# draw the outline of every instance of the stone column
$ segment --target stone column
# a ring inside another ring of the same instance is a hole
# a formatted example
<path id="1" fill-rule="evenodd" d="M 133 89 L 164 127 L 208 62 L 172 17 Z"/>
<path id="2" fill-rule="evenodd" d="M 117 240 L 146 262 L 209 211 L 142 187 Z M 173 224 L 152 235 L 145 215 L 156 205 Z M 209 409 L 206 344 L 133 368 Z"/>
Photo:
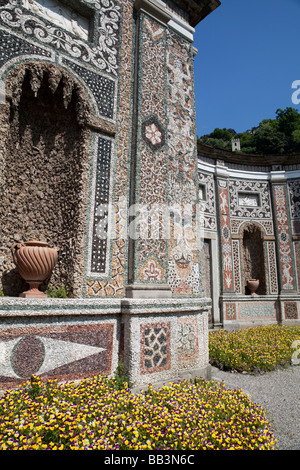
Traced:
<path id="1" fill-rule="evenodd" d="M 136 0 L 135 7 L 137 12 L 136 47 L 133 107 L 135 111 L 133 131 L 130 213 L 129 247 L 130 251 L 129 282 L 126 291 L 127 298 L 169 298 L 173 295 L 200 295 L 199 270 L 199 254 L 196 207 L 197 202 L 196 143 L 193 79 L 193 61 L 194 47 L 180 34 L 176 33 L 168 26 L 173 14 L 169 9 L 154 0 Z M 189 32 L 192 28 L 186 21 L 186 27 Z"/>
<path id="2" fill-rule="evenodd" d="M 167 242 L 162 224 L 163 215 L 161 211 L 165 210 L 167 198 L 166 177 L 167 172 L 166 129 L 166 105 L 165 66 L 166 33 L 167 23 L 171 17 L 165 7 L 154 1 L 137 0 L 134 5 L 137 12 L 135 66 L 133 101 L 134 117 L 132 147 L 130 205 L 129 212 L 130 223 L 129 230 L 129 284 L 126 290 L 126 296 L 131 298 L 170 297 L 171 291 L 167 282 Z"/>
<path id="3" fill-rule="evenodd" d="M 129 283 L 126 289 L 126 298 L 122 300 L 122 318 L 124 333 L 124 365 L 130 380 L 136 385 L 199 375 L 209 376 L 208 347 L 208 316 L 206 300 L 202 298 L 200 275 L 200 245 L 197 223 L 197 199 L 198 195 L 196 138 L 193 75 L 194 48 L 191 43 L 191 30 L 188 13 L 179 8 L 180 14 L 153 0 L 137 0 L 135 4 L 137 19 L 133 109 L 135 113 L 134 117 L 131 160 L 129 245 L 130 251 Z"/>

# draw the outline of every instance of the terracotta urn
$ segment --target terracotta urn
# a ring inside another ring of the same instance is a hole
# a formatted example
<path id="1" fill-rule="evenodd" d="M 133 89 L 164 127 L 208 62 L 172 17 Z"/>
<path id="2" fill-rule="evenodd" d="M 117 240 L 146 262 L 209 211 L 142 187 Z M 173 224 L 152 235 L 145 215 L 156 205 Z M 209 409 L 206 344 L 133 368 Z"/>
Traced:
<path id="1" fill-rule="evenodd" d="M 24 246 L 20 243 L 16 243 L 12 245 L 11 250 L 13 258 L 19 273 L 24 280 L 29 284 L 29 290 L 22 293 L 18 296 L 28 298 L 47 298 L 46 294 L 42 293 L 39 289 L 40 284 L 49 277 L 57 261 L 59 249 L 58 247 L 49 247 L 48 243 L 34 240 L 32 241 L 26 241 Z"/>
<path id="2" fill-rule="evenodd" d="M 259 285 L 259 280 L 257 279 L 248 279 L 247 282 L 247 286 L 251 293 L 251 296 L 256 296 L 256 290 L 258 289 Z"/>

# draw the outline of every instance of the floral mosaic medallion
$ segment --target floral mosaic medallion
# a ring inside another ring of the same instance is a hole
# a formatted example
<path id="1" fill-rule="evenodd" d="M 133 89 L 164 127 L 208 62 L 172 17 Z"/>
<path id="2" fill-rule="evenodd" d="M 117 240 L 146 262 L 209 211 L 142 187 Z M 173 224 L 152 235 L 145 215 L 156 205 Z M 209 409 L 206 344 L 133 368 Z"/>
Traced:
<path id="1" fill-rule="evenodd" d="M 150 257 L 141 267 L 139 271 L 139 279 L 149 281 L 160 281 L 165 279 L 165 271 L 158 261 L 153 257 Z"/>
<path id="2" fill-rule="evenodd" d="M 152 117 L 143 122 L 142 128 L 142 135 L 143 139 L 146 143 L 151 149 L 153 151 L 160 149 L 165 143 L 165 134 L 163 129 L 161 125 L 156 117 Z"/>

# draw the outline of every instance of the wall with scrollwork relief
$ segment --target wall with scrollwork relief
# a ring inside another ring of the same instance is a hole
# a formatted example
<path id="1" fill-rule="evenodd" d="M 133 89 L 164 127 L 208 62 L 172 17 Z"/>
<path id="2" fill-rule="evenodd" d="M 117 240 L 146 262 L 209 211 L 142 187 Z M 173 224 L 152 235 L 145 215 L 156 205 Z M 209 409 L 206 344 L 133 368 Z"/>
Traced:
<path id="1" fill-rule="evenodd" d="M 70 293 L 77 295 L 120 295 L 124 294 L 125 251 L 125 238 L 122 230 L 121 201 L 127 197 L 130 98 L 132 65 L 132 2 L 104 1 L 82 1 L 65 4 L 56 0 L 9 0 L 0 4 L 0 71 L 4 96 L 1 119 L 4 145 L 1 150 L 2 186 L 9 189 L 0 210 L 6 222 L 1 245 L 1 269 L 4 273 L 3 288 L 6 295 L 17 295 L 22 288 L 22 281 L 15 272 L 11 258 L 6 249 L 14 242 L 31 238 L 42 239 L 60 247 L 60 258 L 50 281 L 55 287 L 65 284 Z M 118 125 L 120 129 L 117 144 L 115 136 Z M 9 114 L 14 116 L 13 122 L 8 124 Z M 50 135 L 48 121 L 54 123 Z M 114 214 L 118 222 L 111 228 Z M 27 124 L 23 119 L 24 111 L 28 118 Z M 115 182 L 116 171 L 119 178 Z"/>
<path id="2" fill-rule="evenodd" d="M 298 155 L 289 157 L 288 164 L 285 157 L 244 156 L 240 154 L 218 150 L 205 145 L 198 145 L 198 168 L 199 174 L 200 208 L 202 212 L 202 222 L 207 234 L 217 231 L 219 249 L 217 263 L 221 271 L 220 280 L 216 281 L 220 291 L 219 301 L 221 310 L 222 324 L 248 324 L 298 320 L 299 303 L 300 219 L 299 207 L 300 197 L 300 167 Z M 247 287 L 247 281 L 249 277 L 259 278 L 260 285 L 256 292 L 257 296 L 253 297 Z M 220 324 L 219 318 L 215 315 L 211 323 Z"/>
<path id="3" fill-rule="evenodd" d="M 21 383 L 33 374 L 65 380 L 77 379 L 99 373 L 113 376 L 119 361 L 123 360 L 127 375 L 136 385 L 194 376 L 209 377 L 208 346 L 208 312 L 210 289 L 201 282 L 201 218 L 198 212 L 198 187 L 193 62 L 196 51 L 192 45 L 195 26 L 219 5 L 219 1 L 169 0 L 162 2 L 143 0 L 2 0 L 0 4 L 0 179 L 1 192 L 0 219 L 0 288 L 5 293 L 0 299 L 0 347 L 6 352 L 0 363 L 0 388 L 8 388 Z M 71 298 L 18 298 L 26 286 L 11 258 L 10 247 L 16 242 L 24 242 L 29 239 L 40 239 L 60 248 L 57 265 L 40 290 L 45 290 L 50 283 L 55 288 L 65 285 Z M 216 235 L 217 216 L 208 207 L 206 228 Z M 204 264 L 209 277 L 210 246 L 206 245 Z M 208 181 L 210 191 L 214 182 Z"/>

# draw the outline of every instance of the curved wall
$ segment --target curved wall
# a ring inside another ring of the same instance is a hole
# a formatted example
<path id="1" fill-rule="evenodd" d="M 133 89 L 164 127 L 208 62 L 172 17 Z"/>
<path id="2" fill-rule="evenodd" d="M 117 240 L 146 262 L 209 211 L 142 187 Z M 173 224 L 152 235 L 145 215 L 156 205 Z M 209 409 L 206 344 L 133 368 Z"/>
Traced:
<path id="1" fill-rule="evenodd" d="M 204 231 L 204 238 L 210 246 L 212 280 L 211 284 L 212 312 L 210 320 L 212 325 L 242 326 L 265 323 L 282 322 L 295 323 L 299 320 L 300 294 L 300 155 L 271 156 L 249 155 L 220 150 L 201 144 L 198 148 L 198 163 L 201 224 Z M 260 286 L 257 291 L 257 295 L 251 296 L 247 286 L 247 280 L 251 275 L 260 278 Z"/>

